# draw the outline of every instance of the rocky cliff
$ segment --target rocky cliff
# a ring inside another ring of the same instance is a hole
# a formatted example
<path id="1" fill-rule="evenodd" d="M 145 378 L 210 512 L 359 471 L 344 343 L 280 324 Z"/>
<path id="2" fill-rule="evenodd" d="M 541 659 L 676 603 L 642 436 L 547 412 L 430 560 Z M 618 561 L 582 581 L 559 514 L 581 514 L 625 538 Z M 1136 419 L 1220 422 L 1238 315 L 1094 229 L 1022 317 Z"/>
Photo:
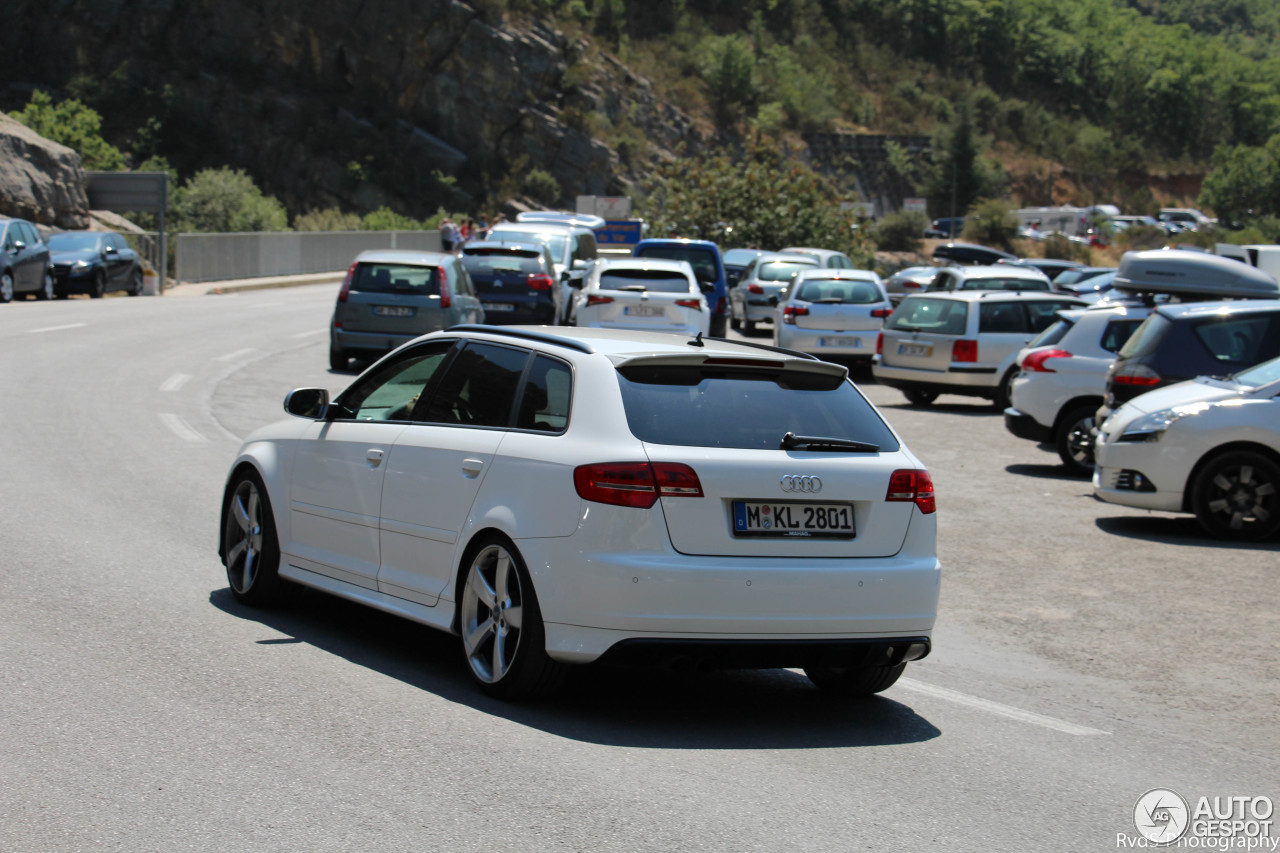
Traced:
<path id="1" fill-rule="evenodd" d="M 41 137 L 22 124 L 0 113 L 0 212 L 46 225 L 69 229 L 86 228 L 89 222 L 88 207 L 80 156 L 71 149 Z"/>
<path id="2" fill-rule="evenodd" d="M 150 139 L 186 176 L 203 167 L 227 165 L 247 169 L 263 188 L 295 211 L 333 205 L 364 211 L 386 204 L 411 215 L 426 216 L 441 205 L 465 209 L 529 169 L 542 168 L 557 178 L 566 205 L 578 194 L 623 194 L 648 159 L 700 139 L 690 119 L 654 98 L 646 83 L 612 61 L 586 62 L 583 45 L 541 25 L 512 23 L 480 2 L 450 0 L 317 0 L 309 3 L 266 0 L 24 0 L 0 32 L 0 80 L 10 81 L 0 104 L 19 107 L 33 88 L 90 90 L 114 142 L 155 117 Z M 605 141 L 621 125 L 644 151 L 617 150 Z"/>

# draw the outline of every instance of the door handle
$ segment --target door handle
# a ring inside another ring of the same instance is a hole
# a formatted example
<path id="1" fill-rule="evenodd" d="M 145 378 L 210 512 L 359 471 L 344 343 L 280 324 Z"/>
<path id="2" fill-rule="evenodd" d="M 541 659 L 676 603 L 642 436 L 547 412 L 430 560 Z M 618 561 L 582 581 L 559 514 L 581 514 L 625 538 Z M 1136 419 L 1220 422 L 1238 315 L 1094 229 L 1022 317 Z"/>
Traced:
<path id="1" fill-rule="evenodd" d="M 464 473 L 469 478 L 474 478 L 480 473 L 485 462 L 481 459 L 467 458 L 463 460 L 461 467 Z"/>
<path id="2" fill-rule="evenodd" d="M 382 449 L 374 448 L 367 449 L 366 456 L 367 460 L 370 467 L 377 467 L 382 461 L 384 456 L 384 452 Z"/>

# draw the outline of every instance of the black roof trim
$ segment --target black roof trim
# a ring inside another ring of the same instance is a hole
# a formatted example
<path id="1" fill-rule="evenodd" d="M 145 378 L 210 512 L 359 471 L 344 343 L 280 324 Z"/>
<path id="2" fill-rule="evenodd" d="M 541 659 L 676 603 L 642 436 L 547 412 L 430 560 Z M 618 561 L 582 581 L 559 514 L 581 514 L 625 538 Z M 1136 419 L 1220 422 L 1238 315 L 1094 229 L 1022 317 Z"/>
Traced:
<path id="1" fill-rule="evenodd" d="M 721 337 L 703 337 L 702 341 L 714 341 L 727 343 L 735 345 L 754 348 L 776 353 L 819 361 L 818 357 L 811 354 L 775 346 L 743 340 L 733 340 Z"/>
<path id="2" fill-rule="evenodd" d="M 535 341 L 560 346 L 588 354 L 592 354 L 596 351 L 579 341 L 547 333 L 524 330 L 518 330 L 505 327 L 481 324 L 463 324 L 450 327 L 443 331 L 450 332 L 475 332 Z"/>

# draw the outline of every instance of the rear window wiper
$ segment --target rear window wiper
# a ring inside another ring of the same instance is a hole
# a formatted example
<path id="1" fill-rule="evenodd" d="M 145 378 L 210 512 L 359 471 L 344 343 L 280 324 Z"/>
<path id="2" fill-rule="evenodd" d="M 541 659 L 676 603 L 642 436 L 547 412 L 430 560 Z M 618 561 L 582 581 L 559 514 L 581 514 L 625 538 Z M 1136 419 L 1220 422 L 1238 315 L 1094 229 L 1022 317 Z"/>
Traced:
<path id="1" fill-rule="evenodd" d="M 874 453 L 880 451 L 879 445 L 867 442 L 831 437 L 798 436 L 791 432 L 787 432 L 783 437 L 780 444 L 780 449 L 785 450 L 800 449 L 814 451 L 846 451 Z"/>

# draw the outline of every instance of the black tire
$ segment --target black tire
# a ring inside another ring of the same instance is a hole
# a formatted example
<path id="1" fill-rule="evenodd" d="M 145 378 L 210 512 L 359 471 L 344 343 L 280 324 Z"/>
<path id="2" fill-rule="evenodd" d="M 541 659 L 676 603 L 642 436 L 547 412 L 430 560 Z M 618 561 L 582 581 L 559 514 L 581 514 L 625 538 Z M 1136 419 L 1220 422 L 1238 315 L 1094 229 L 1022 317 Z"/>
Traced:
<path id="1" fill-rule="evenodd" d="M 812 667 L 803 669 L 806 675 L 819 689 L 836 696 L 845 697 L 866 697 L 882 692 L 894 684 L 906 669 L 906 662 L 895 666 L 839 667 Z"/>
<path id="2" fill-rule="evenodd" d="M 0 274 L 0 303 L 7 304 L 13 300 L 15 292 L 15 282 L 12 274 L 9 270 Z"/>
<path id="3" fill-rule="evenodd" d="M 1212 535 L 1220 539 L 1242 541 L 1260 541 L 1271 537 L 1280 531 L 1280 465 L 1262 454 L 1246 450 L 1224 452 L 1206 462 L 1194 479 L 1191 494 L 1192 509 L 1201 525 Z"/>
<path id="4" fill-rule="evenodd" d="M 1015 366 L 1005 373 L 996 389 L 996 394 L 993 400 L 993 404 L 998 411 L 1002 412 L 1011 405 L 1012 382 L 1019 373 L 1019 369 Z"/>
<path id="5" fill-rule="evenodd" d="M 731 302 L 729 321 L 729 325 L 733 330 L 737 331 L 741 329 L 741 321 L 737 318 L 736 314 L 733 310 Z"/>
<path id="6" fill-rule="evenodd" d="M 753 335 L 756 330 L 756 323 L 746 317 L 745 312 L 741 324 L 741 330 L 744 335 Z"/>
<path id="7" fill-rule="evenodd" d="M 903 394 L 911 405 L 923 407 L 932 404 L 938 397 L 939 393 L 912 389 L 904 389 Z"/>
<path id="8" fill-rule="evenodd" d="M 1094 469 L 1093 438 L 1090 431 L 1094 423 L 1097 404 L 1077 407 L 1068 412 L 1059 420 L 1055 434 L 1055 445 L 1059 456 L 1069 474 L 1080 477 L 1091 477 Z"/>
<path id="9" fill-rule="evenodd" d="M 36 299 L 42 301 L 47 301 L 53 298 L 55 294 L 54 281 L 51 271 L 47 267 L 43 273 L 41 286 L 35 293 Z"/>
<path id="10" fill-rule="evenodd" d="M 94 275 L 90 290 L 90 297 L 94 299 L 98 299 L 103 297 L 106 291 L 106 284 L 105 275 L 102 270 L 97 270 Z"/>
<path id="11" fill-rule="evenodd" d="M 726 335 L 728 318 L 724 315 L 714 315 L 710 318 L 709 331 L 709 337 L 723 338 Z"/>
<path id="12" fill-rule="evenodd" d="M 519 553 L 509 541 L 499 536 L 481 540 L 470 550 L 461 574 L 458 594 L 458 624 L 464 658 L 473 681 L 486 694 L 503 699 L 528 699 L 547 696 L 558 688 L 567 674 L 567 666 L 552 660 L 545 651 L 545 632 L 533 584 Z"/>
<path id="13" fill-rule="evenodd" d="M 335 345 L 331 343 L 329 354 L 329 365 L 331 370 L 341 372 L 346 372 L 349 367 L 349 356 L 342 350 Z"/>
<path id="14" fill-rule="evenodd" d="M 134 297 L 138 296 L 142 293 L 144 284 L 144 278 L 141 268 L 135 268 L 131 280 L 130 286 L 126 291 L 129 296 Z"/>
<path id="15" fill-rule="evenodd" d="M 255 473 L 245 472 L 238 476 L 229 493 L 222 525 L 223 560 L 232 594 L 239 602 L 251 606 L 268 606 L 281 600 L 288 587 L 288 582 L 279 577 L 279 546 L 270 502 L 265 489 Z"/>

